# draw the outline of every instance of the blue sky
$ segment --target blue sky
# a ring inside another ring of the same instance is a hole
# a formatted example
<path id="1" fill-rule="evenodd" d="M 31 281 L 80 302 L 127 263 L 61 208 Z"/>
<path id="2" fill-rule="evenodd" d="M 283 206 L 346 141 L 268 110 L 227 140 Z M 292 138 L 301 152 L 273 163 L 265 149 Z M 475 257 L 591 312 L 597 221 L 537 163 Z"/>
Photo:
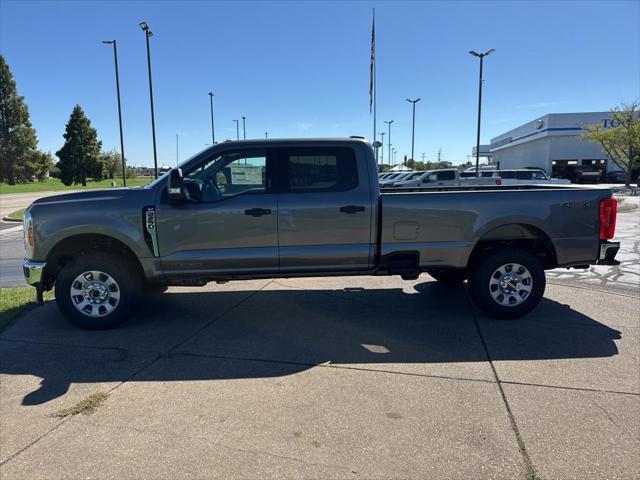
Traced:
<path id="1" fill-rule="evenodd" d="M 482 142 L 545 113 L 607 110 L 618 103 L 640 98 L 640 2 L 506 2 L 417 2 L 171 2 L 56 2 L 0 1 L 0 47 L 29 106 L 41 149 L 55 152 L 62 146 L 64 127 L 75 103 L 80 104 L 98 131 L 104 149 L 119 148 L 112 49 L 100 40 L 116 38 L 118 43 L 126 154 L 131 165 L 152 165 L 152 151 L 145 41 L 138 23 L 146 19 L 154 33 L 151 42 L 159 163 L 175 165 L 175 135 L 180 133 L 180 159 L 192 155 L 210 143 L 209 91 L 216 93 L 216 139 L 235 139 L 235 119 L 247 116 L 247 137 L 291 137 L 372 135 L 368 93 L 371 10 L 376 7 L 378 94 L 378 133 L 387 129 L 382 120 L 393 119 L 392 142 L 400 157 L 411 149 L 411 107 L 404 98 L 421 97 L 416 116 L 416 158 L 434 159 L 442 147 L 442 159 L 464 163 L 475 143 L 478 61 L 466 52 L 497 49 L 485 62 Z"/>

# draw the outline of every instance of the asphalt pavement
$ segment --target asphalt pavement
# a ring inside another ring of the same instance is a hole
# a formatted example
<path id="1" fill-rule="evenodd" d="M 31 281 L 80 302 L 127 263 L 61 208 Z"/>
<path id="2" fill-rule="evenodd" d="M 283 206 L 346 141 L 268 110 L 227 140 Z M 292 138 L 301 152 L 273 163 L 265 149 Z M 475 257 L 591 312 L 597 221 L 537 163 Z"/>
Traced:
<path id="1" fill-rule="evenodd" d="M 446 288 L 425 275 L 409 283 L 395 277 L 355 277 L 261 280 L 193 288 L 170 288 L 167 294 L 145 298 L 128 323 L 113 331 L 89 332 L 75 328 L 61 317 L 53 301 L 28 313 L 0 336 L 0 475 L 1 479 L 73 478 L 444 478 L 545 479 L 640 478 L 640 369 L 639 262 L 640 209 L 620 213 L 617 232 L 622 244 L 620 267 L 595 267 L 585 272 L 549 271 L 545 297 L 535 311 L 519 321 L 488 320 L 469 300 L 465 287 Z M 21 278 L 22 231 L 13 224 L 0 226 L 0 279 Z M 104 404 L 91 415 L 56 417 L 59 410 L 75 406 L 96 392 L 109 394 Z"/>

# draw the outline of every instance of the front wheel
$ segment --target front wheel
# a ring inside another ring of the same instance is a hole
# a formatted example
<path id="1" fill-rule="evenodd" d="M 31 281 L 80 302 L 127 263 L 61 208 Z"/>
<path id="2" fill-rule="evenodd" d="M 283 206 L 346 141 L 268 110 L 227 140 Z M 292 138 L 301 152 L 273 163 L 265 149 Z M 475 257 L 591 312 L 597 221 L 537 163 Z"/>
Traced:
<path id="1" fill-rule="evenodd" d="M 63 268 L 56 279 L 55 288 L 55 296 L 57 305 L 65 317 L 74 324 L 83 329 L 96 330 L 113 328 L 121 324 L 127 317 L 139 287 L 138 277 L 126 260 L 119 256 L 95 252 L 87 254 L 75 259 Z"/>
<path id="2" fill-rule="evenodd" d="M 511 247 L 497 249 L 490 253 L 477 263 L 473 269 L 469 278 L 470 293 L 475 303 L 492 317 L 506 319 L 515 319 L 524 316 L 536 307 L 540 301 L 544 293 L 546 283 L 544 270 L 539 260 L 526 251 Z"/>

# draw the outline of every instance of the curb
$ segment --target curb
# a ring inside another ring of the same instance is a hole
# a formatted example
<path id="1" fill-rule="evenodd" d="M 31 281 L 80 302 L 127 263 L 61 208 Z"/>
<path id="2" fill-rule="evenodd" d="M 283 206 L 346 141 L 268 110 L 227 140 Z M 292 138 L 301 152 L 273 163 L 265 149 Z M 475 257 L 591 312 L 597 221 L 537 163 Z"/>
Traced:
<path id="1" fill-rule="evenodd" d="M 3 221 L 19 223 L 23 223 L 23 222 L 22 218 L 14 218 L 6 217 L 6 216 L 2 218 Z"/>

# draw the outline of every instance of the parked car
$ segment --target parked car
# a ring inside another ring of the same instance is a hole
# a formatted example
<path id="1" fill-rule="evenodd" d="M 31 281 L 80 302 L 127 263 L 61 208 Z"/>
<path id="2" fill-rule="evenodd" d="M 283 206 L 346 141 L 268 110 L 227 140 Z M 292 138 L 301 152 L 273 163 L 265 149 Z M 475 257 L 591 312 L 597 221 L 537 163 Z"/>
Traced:
<path id="1" fill-rule="evenodd" d="M 606 174 L 602 177 L 602 181 L 606 182 L 607 183 L 625 183 L 626 181 L 626 173 L 622 171 L 611 171 Z"/>
<path id="2" fill-rule="evenodd" d="M 453 168 L 451 169 L 441 169 L 428 171 L 423 173 L 417 178 L 413 180 L 403 180 L 394 182 L 391 186 L 401 188 L 407 188 L 422 187 L 420 188 L 435 187 L 460 186 L 465 185 L 500 185 L 500 179 L 492 177 L 485 178 L 469 177 L 463 177 L 458 169 Z"/>
<path id="3" fill-rule="evenodd" d="M 494 170 L 493 175 L 502 179 L 502 184 L 506 185 L 517 184 L 568 184 L 571 182 L 566 179 L 558 179 L 550 178 L 542 169 L 516 169 L 506 170 Z"/>
<path id="4" fill-rule="evenodd" d="M 613 264 L 620 243 L 610 241 L 614 235 L 617 206 L 610 189 L 541 185 L 480 186 L 380 192 L 373 149 L 365 140 L 353 138 L 322 140 L 255 140 L 219 143 L 195 155 L 176 168 L 142 188 L 91 190 L 36 199 L 24 214 L 25 250 L 24 275 L 41 300 L 43 291 L 55 288 L 57 305 L 66 318 L 83 329 L 112 328 L 124 321 L 145 290 L 161 291 L 169 285 L 201 286 L 207 282 L 296 276 L 395 275 L 413 281 L 424 271 L 443 283 L 458 283 L 468 280 L 471 297 L 490 317 L 519 318 L 534 309 L 545 292 L 545 270 L 561 267 L 587 268 L 590 264 Z"/>
<path id="5" fill-rule="evenodd" d="M 382 187 L 386 187 L 391 186 L 396 182 L 401 181 L 407 178 L 413 174 L 415 172 L 411 171 L 404 171 L 402 172 L 401 172 L 397 175 L 388 177 L 380 182 L 380 186 Z"/>
<path id="6" fill-rule="evenodd" d="M 568 174 L 569 179 L 574 183 L 599 183 L 602 176 L 602 172 L 599 168 L 592 166 L 584 165 L 580 165 L 569 171 Z"/>

